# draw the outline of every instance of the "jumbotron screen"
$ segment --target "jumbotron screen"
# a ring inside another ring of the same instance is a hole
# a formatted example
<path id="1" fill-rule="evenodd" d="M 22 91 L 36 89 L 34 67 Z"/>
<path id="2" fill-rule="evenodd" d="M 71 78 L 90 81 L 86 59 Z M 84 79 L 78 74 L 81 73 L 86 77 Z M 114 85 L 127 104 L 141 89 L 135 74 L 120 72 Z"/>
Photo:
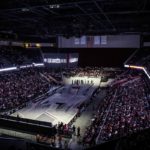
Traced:
<path id="1" fill-rule="evenodd" d="M 79 54 L 77 53 L 44 53 L 44 63 L 49 66 L 52 67 L 74 67 L 78 66 L 78 64 Z"/>

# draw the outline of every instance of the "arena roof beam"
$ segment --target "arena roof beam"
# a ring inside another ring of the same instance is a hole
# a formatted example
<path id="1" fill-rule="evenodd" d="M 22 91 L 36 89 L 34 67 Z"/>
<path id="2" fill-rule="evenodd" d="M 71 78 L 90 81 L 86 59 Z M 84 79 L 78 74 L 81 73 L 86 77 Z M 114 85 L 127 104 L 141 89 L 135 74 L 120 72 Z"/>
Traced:
<path id="1" fill-rule="evenodd" d="M 106 19 L 111 26 L 112 26 L 113 30 L 116 30 L 116 28 L 112 23 L 110 19 L 103 10 L 98 3 L 94 0 L 93 1 L 94 3 L 100 12 L 102 14 L 103 14 Z"/>
<path id="2" fill-rule="evenodd" d="M 51 13 L 52 14 L 56 15 L 60 15 L 60 14 L 49 8 L 47 7 L 49 6 L 42 6 L 43 9 Z"/>
<path id="3" fill-rule="evenodd" d="M 97 24 L 101 24 L 99 25 L 105 29 L 107 29 L 105 25 L 101 22 L 97 20 L 92 16 L 94 15 L 89 15 L 80 5 L 76 4 L 77 7 L 85 14 L 90 17 L 93 21 L 99 23 Z"/>
<path id="4" fill-rule="evenodd" d="M 102 14 L 99 12 L 97 13 L 91 13 L 85 14 L 81 13 L 77 14 L 69 14 L 65 15 L 67 14 L 63 15 L 56 16 L 53 18 L 61 18 L 74 17 L 83 16 L 94 15 L 98 15 Z M 105 12 L 106 15 L 124 15 L 135 14 L 139 14 L 139 11 L 118 11 L 116 12 Z M 145 14 L 149 14 L 150 12 L 150 11 L 141 11 L 140 14 L 145 13 Z"/>

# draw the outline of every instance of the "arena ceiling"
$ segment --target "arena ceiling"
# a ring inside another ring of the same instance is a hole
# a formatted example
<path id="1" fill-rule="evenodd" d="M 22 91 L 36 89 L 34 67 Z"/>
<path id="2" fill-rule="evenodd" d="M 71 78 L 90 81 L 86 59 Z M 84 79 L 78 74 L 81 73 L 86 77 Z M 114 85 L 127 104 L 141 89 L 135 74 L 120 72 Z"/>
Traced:
<path id="1" fill-rule="evenodd" d="M 58 35 L 73 36 L 71 35 L 79 36 L 83 34 L 87 35 L 106 34 L 131 33 L 146 33 L 150 32 L 150 0 L 7 0 L 0 0 L 0 32 L 6 32 L 22 34 L 35 35 Z"/>

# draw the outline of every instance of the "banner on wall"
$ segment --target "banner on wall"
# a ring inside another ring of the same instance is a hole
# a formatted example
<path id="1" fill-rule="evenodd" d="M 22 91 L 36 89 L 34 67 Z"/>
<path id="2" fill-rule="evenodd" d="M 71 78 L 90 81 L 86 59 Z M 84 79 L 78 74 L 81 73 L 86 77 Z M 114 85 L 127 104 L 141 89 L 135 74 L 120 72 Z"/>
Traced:
<path id="1" fill-rule="evenodd" d="M 102 45 L 106 45 L 107 43 L 107 36 L 101 36 L 101 43 Z"/>
<path id="2" fill-rule="evenodd" d="M 100 36 L 94 36 L 94 45 L 100 45 Z"/>
<path id="3" fill-rule="evenodd" d="M 94 36 L 88 36 L 87 39 L 87 48 L 92 48 L 93 46 L 94 40 Z"/>
<path id="4" fill-rule="evenodd" d="M 75 38 L 74 44 L 77 45 L 81 44 L 80 43 L 80 38 Z"/>
<path id="5" fill-rule="evenodd" d="M 81 39 L 81 45 L 85 45 L 86 43 L 86 36 L 82 36 Z"/>

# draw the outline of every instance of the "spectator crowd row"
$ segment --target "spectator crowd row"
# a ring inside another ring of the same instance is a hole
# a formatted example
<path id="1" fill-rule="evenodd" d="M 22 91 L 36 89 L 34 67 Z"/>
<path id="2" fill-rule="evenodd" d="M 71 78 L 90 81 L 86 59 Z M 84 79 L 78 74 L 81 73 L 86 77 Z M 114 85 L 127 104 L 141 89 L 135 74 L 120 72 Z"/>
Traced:
<path id="1" fill-rule="evenodd" d="M 46 79 L 41 76 L 38 71 L 37 71 L 33 69 L 26 69 L 24 70 L 9 72 L 0 74 L 0 79 L 1 77 L 0 84 L 0 110 L 2 111 L 12 109 L 22 105 L 31 100 L 32 100 L 40 95 L 41 95 L 48 91 L 49 89 L 49 84 L 46 80 Z"/>
<path id="2" fill-rule="evenodd" d="M 87 129 L 83 138 L 83 143 L 91 145 L 96 143 L 94 142 L 99 142 L 108 141 L 114 139 L 119 138 L 123 136 L 129 135 L 138 131 L 146 129 L 150 127 L 150 94 L 148 89 L 147 91 L 147 87 L 146 84 L 147 84 L 143 78 L 140 76 L 133 78 L 130 77 L 125 83 L 119 82 L 112 87 L 110 87 L 107 91 L 107 95 L 104 100 L 100 104 L 97 111 L 93 117 L 91 124 Z"/>
<path id="3" fill-rule="evenodd" d="M 36 49 L 26 49 L 22 47 L 16 47 L 6 46 L 8 47 L 4 46 L 0 46 L 0 68 L 5 68 L 24 65 L 29 65 L 33 63 L 40 63 L 42 62 L 42 58 L 40 50 Z"/>

